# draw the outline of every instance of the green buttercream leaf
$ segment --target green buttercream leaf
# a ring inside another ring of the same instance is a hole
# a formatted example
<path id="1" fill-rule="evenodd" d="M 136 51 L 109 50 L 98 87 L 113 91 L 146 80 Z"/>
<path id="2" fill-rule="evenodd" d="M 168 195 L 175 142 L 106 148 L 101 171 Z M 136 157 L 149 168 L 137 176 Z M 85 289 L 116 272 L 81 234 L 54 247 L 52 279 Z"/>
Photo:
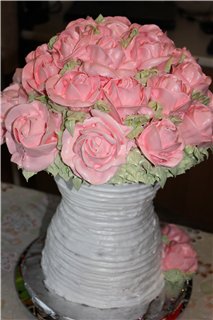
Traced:
<path id="1" fill-rule="evenodd" d="M 30 93 L 28 97 L 28 101 L 31 102 L 35 100 L 39 101 L 44 104 L 47 104 L 48 102 L 48 96 L 44 95 L 39 95 L 35 93 Z"/>
<path id="2" fill-rule="evenodd" d="M 75 176 L 72 180 L 73 185 L 76 190 L 79 190 L 82 184 L 82 180 L 79 178 Z"/>
<path id="3" fill-rule="evenodd" d="M 96 23 L 100 23 L 104 21 L 104 18 L 102 14 L 99 14 L 99 15 L 95 20 Z"/>
<path id="4" fill-rule="evenodd" d="M 42 95 L 40 96 L 35 97 L 35 100 L 37 100 L 43 103 L 43 104 L 47 104 L 48 102 L 48 96 Z"/>
<path id="5" fill-rule="evenodd" d="M 124 124 L 131 127 L 135 128 L 139 126 L 145 125 L 149 120 L 150 119 L 148 115 L 130 115 L 126 117 L 124 121 Z"/>
<path id="6" fill-rule="evenodd" d="M 29 93 L 28 98 L 28 102 L 30 103 L 34 101 L 36 99 L 37 95 L 36 93 Z"/>
<path id="7" fill-rule="evenodd" d="M 195 100 L 196 100 L 207 106 L 209 105 L 210 99 L 210 98 L 202 93 L 203 92 L 197 91 L 193 91 L 192 95 L 192 99 Z"/>
<path id="8" fill-rule="evenodd" d="M 103 112 L 108 113 L 110 112 L 110 109 L 106 102 L 102 101 L 103 100 L 99 100 L 94 104 L 93 108 L 99 110 Z"/>
<path id="9" fill-rule="evenodd" d="M 22 173 L 28 183 L 29 178 L 30 178 L 36 174 L 36 172 L 33 172 L 27 171 L 23 169 L 22 172 Z"/>
<path id="10" fill-rule="evenodd" d="M 50 100 L 48 100 L 47 105 L 53 112 L 62 113 L 64 113 L 67 109 L 66 107 L 55 103 Z"/>
<path id="11" fill-rule="evenodd" d="M 61 68 L 60 74 L 63 75 L 68 71 L 70 71 L 74 69 L 74 68 L 80 64 L 80 62 L 78 61 L 72 60 L 68 62 L 67 62 L 62 69 Z"/>
<path id="12" fill-rule="evenodd" d="M 47 172 L 51 173 L 54 176 L 58 175 L 66 181 L 70 180 L 70 179 L 74 176 L 70 168 L 65 164 L 64 163 L 61 158 L 59 154 L 58 154 L 55 159 L 54 163 L 50 165 L 47 169 Z"/>
<path id="13" fill-rule="evenodd" d="M 133 128 L 132 131 L 126 136 L 130 139 L 133 139 L 137 137 L 143 130 L 143 125 L 145 125 L 149 120 L 149 116 L 145 115 L 129 115 L 131 116 L 127 116 L 124 122 L 125 124 L 125 125 L 129 126 Z"/>
<path id="14" fill-rule="evenodd" d="M 127 135 L 127 138 L 131 140 L 138 137 L 143 130 L 144 129 L 140 126 L 139 128 L 139 126 L 135 128 Z"/>
<path id="15" fill-rule="evenodd" d="M 138 30 L 137 28 L 133 28 L 133 30 L 132 30 L 127 38 L 121 40 L 121 45 L 123 48 L 127 48 L 130 43 L 134 37 L 138 34 Z"/>
<path id="16" fill-rule="evenodd" d="M 53 36 L 49 41 L 48 44 L 48 48 L 49 50 L 53 49 L 53 46 L 57 39 L 57 35 Z"/>
<path id="17" fill-rule="evenodd" d="M 170 242 L 169 238 L 167 237 L 169 236 L 163 235 L 162 238 L 162 242 L 165 244 L 169 244 Z"/>
<path id="18" fill-rule="evenodd" d="M 75 122 L 76 124 L 75 120 L 71 119 L 73 120 L 66 119 L 68 120 L 65 120 L 65 128 L 71 133 L 72 137 L 74 134 Z"/>
<path id="19" fill-rule="evenodd" d="M 81 122 L 79 123 L 83 123 L 86 118 L 86 113 L 82 112 L 72 111 L 68 111 L 66 115 L 65 124 L 65 128 L 71 133 L 72 137 L 74 133 L 74 130 L 76 123 Z"/>
<path id="20" fill-rule="evenodd" d="M 167 62 L 164 68 L 164 70 L 167 74 L 168 73 L 171 71 L 171 67 L 173 62 L 173 58 L 171 57 Z"/>
<path id="21" fill-rule="evenodd" d="M 180 57 L 179 61 L 178 62 L 179 64 L 183 63 L 186 57 L 185 54 L 182 54 Z"/>
<path id="22" fill-rule="evenodd" d="M 148 105 L 154 112 L 156 120 L 157 119 L 162 119 L 163 116 L 162 115 L 163 107 L 158 103 L 154 101 L 150 101 Z"/>
<path id="23" fill-rule="evenodd" d="M 144 86 L 146 85 L 149 78 L 158 74 L 158 70 L 153 68 L 152 69 L 148 69 L 140 71 L 136 73 L 135 78 L 138 82 Z"/>
<path id="24" fill-rule="evenodd" d="M 168 298 L 173 298 L 177 297 L 180 293 L 180 292 L 184 285 L 184 283 L 186 280 L 186 278 L 183 272 L 177 269 L 173 269 L 164 272 L 165 284 L 165 291 Z"/>
<path id="25" fill-rule="evenodd" d="M 182 121 L 182 120 L 179 116 L 175 115 L 173 115 L 169 117 L 170 121 L 174 123 L 175 125 L 179 125 Z"/>

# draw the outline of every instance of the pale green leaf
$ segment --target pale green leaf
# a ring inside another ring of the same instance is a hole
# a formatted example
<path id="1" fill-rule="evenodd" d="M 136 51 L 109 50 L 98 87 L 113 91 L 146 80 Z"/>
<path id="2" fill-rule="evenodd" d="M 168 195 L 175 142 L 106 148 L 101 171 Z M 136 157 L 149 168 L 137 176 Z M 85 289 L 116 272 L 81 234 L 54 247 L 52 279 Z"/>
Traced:
<path id="1" fill-rule="evenodd" d="M 68 62 L 67 62 L 62 69 L 61 68 L 60 74 L 63 75 L 68 71 L 70 71 L 76 68 L 76 66 L 77 66 L 81 63 L 78 61 L 72 60 Z"/>
<path id="2" fill-rule="evenodd" d="M 136 73 L 135 78 L 138 82 L 144 86 L 146 85 L 149 78 L 158 74 L 158 70 L 153 68 L 149 69 L 147 69 L 140 71 Z"/>
<path id="3" fill-rule="evenodd" d="M 48 44 L 48 48 L 49 50 L 53 49 L 53 46 L 57 39 L 57 35 L 53 36 L 49 41 Z"/>
<path id="4" fill-rule="evenodd" d="M 76 190 L 79 190 L 82 184 L 82 180 L 79 178 L 75 176 L 72 180 L 73 185 Z"/>
<path id="5" fill-rule="evenodd" d="M 99 15 L 95 20 L 96 23 L 100 23 L 104 21 L 104 18 L 102 14 L 99 14 Z"/>
<path id="6" fill-rule="evenodd" d="M 33 172 L 27 171 L 23 169 L 22 172 L 22 173 L 26 180 L 27 181 L 38 172 Z"/>

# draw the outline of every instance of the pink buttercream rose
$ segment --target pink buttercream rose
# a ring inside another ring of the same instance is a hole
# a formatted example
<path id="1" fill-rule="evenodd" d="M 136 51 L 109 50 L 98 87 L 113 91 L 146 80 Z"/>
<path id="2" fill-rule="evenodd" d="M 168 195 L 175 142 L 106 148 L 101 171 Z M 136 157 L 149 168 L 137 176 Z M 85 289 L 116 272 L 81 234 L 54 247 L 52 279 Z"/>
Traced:
<path id="1" fill-rule="evenodd" d="M 165 271 L 176 269 L 183 271 L 181 272 L 193 273 L 197 271 L 197 255 L 189 243 L 180 243 L 172 242 L 167 246 L 166 246 L 164 254 L 162 258 L 162 270 Z"/>
<path id="2" fill-rule="evenodd" d="M 142 105 L 146 106 L 148 100 L 145 91 L 141 86 L 135 79 L 131 78 L 125 78 L 123 79 L 117 79 L 119 80 L 113 79 L 111 80 L 105 85 L 103 89 L 106 99 L 114 106 L 122 120 L 128 115 L 137 114 L 138 110 L 140 109 Z"/>
<path id="3" fill-rule="evenodd" d="M 194 57 L 192 55 L 190 51 L 189 51 L 184 47 L 182 48 L 175 48 L 171 54 L 172 61 L 172 65 L 177 65 L 184 62 L 184 63 L 188 62 L 192 63 L 196 63 L 196 61 Z"/>
<path id="4" fill-rule="evenodd" d="M 191 92 L 196 91 L 201 91 L 204 93 L 206 93 L 210 84 L 211 84 L 211 79 L 203 73 L 201 68 L 199 64 L 191 62 L 183 62 L 183 63 L 178 65 L 178 66 L 173 67 L 172 73 L 175 75 L 187 85 L 191 88 Z"/>
<path id="5" fill-rule="evenodd" d="M 174 45 L 173 41 L 168 38 L 158 27 L 154 25 L 148 26 L 143 26 L 139 29 L 139 33 L 132 40 L 126 49 L 125 52 L 128 59 L 134 61 L 136 65 L 136 68 L 140 70 L 145 69 L 156 67 L 160 68 L 161 65 L 165 65 L 174 49 Z"/>
<path id="6" fill-rule="evenodd" d="M 56 75 L 48 79 L 46 83 L 46 88 L 47 94 L 51 100 L 61 105 L 70 107 L 71 108 L 84 108 L 89 107 L 95 103 L 99 99 L 100 93 L 100 78 L 96 76 L 89 76 L 83 72 L 75 71 L 70 71 L 62 75 Z"/>
<path id="7" fill-rule="evenodd" d="M 40 55 L 36 58 L 27 63 L 24 67 L 22 73 L 22 84 L 25 90 L 29 93 L 33 91 L 43 92 L 44 90 L 46 81 L 52 76 L 58 73 L 59 69 L 55 64 L 53 60 L 52 55 L 47 52 L 45 53 Z"/>
<path id="8" fill-rule="evenodd" d="M 201 104 L 198 102 L 193 104 L 192 104 L 185 114 L 182 122 L 179 126 L 179 130 L 186 145 L 195 145 L 200 146 L 204 144 L 210 146 L 213 142 L 213 111 L 211 108 Z"/>
<path id="9" fill-rule="evenodd" d="M 28 171 L 37 172 L 45 169 L 53 162 L 57 152 L 57 133 L 60 129 L 61 117 L 59 114 L 49 112 L 45 105 L 37 101 L 33 101 L 32 103 L 21 104 L 11 109 L 7 115 L 5 121 L 7 131 L 6 136 L 6 142 L 9 152 L 12 154 L 11 161 L 16 163 L 20 167 Z"/>
<path id="10" fill-rule="evenodd" d="M 6 132 L 5 123 L 5 118 L 10 109 L 17 105 L 21 103 L 26 103 L 28 99 L 28 97 L 26 93 L 23 89 L 18 83 L 14 83 L 2 91 L 1 96 L 1 144 L 4 143 L 5 134 Z"/>
<path id="11" fill-rule="evenodd" d="M 170 120 L 164 119 L 162 120 L 153 122 L 146 127 L 141 134 L 137 139 L 138 146 L 142 152 L 154 165 L 161 166 L 174 167 L 179 164 L 183 157 L 183 150 L 184 146 L 183 144 L 177 128 Z"/>
<path id="12" fill-rule="evenodd" d="M 182 229 L 173 224 L 167 224 L 162 230 L 162 234 L 166 236 L 167 237 L 169 241 L 174 241 L 178 243 L 190 243 L 190 238 L 188 234 Z"/>
<path id="13" fill-rule="evenodd" d="M 130 130 L 128 127 L 118 124 L 112 117 L 107 114 L 94 109 L 92 112 L 93 117 L 84 121 L 84 123 L 78 123 L 76 124 L 73 137 L 66 129 L 63 135 L 62 144 L 63 144 L 61 154 L 64 163 L 68 165 L 76 175 L 92 184 L 98 185 L 99 184 L 103 184 L 107 182 L 114 176 L 120 165 L 125 163 L 127 155 L 131 147 L 129 140 L 126 137 Z"/>
<path id="14" fill-rule="evenodd" d="M 106 77 L 115 78 L 119 78 L 131 76 L 135 76 L 134 75 L 137 70 L 130 66 L 124 64 L 126 59 L 123 49 L 120 42 L 116 39 L 114 39 L 110 36 L 103 36 L 96 44 L 87 46 L 82 52 L 82 55 L 77 54 L 76 58 L 79 58 L 85 62 L 82 65 L 82 70 L 91 75 L 98 75 Z"/>
<path id="15" fill-rule="evenodd" d="M 109 16 L 110 17 L 104 17 L 104 20 L 100 23 L 98 27 L 102 33 L 102 26 L 107 27 L 111 32 L 111 36 L 115 38 L 119 38 L 121 37 L 123 33 L 127 32 L 131 24 L 129 20 L 125 17 L 117 16 L 113 17 Z"/>
<path id="16" fill-rule="evenodd" d="M 88 29 L 88 27 L 95 26 L 97 25 L 93 18 L 91 17 L 87 17 L 86 19 L 82 18 L 77 19 L 73 21 L 72 21 L 67 25 L 65 30 L 71 31 L 69 30 L 74 30 L 80 34 L 84 33 L 86 29 L 87 31 Z"/>
<path id="17" fill-rule="evenodd" d="M 69 28 L 71 29 L 70 30 L 68 29 L 59 34 L 54 44 L 53 43 L 52 54 L 55 63 L 58 67 L 62 68 L 67 61 L 72 58 L 71 57 L 75 46 L 79 40 L 79 32 L 78 32 L 74 29 Z"/>
<path id="18" fill-rule="evenodd" d="M 191 98 L 189 94 L 189 87 L 185 84 L 177 77 L 173 75 L 169 74 L 152 77 L 148 80 L 147 86 L 150 88 L 151 92 L 150 98 L 154 101 L 159 103 L 163 108 L 163 114 L 168 115 L 172 113 L 183 112 L 188 108 Z"/>
<path id="19" fill-rule="evenodd" d="M 46 54 L 48 51 L 48 46 L 45 42 L 45 44 L 43 44 L 39 46 L 33 51 L 32 51 L 27 55 L 25 59 L 26 63 L 27 63 L 35 59 L 41 55 Z"/>

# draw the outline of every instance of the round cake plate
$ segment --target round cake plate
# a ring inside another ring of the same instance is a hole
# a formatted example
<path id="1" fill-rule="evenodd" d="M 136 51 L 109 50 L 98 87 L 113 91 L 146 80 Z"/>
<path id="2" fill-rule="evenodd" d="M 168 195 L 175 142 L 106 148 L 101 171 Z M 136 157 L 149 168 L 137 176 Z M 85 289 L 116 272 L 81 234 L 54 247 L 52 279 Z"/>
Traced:
<path id="1" fill-rule="evenodd" d="M 42 251 L 44 244 L 44 238 L 37 238 L 26 250 L 22 255 L 16 268 L 16 272 L 15 277 L 18 294 L 22 302 L 34 316 L 41 320 L 47 319 L 64 320 L 92 320 L 97 319 L 101 320 L 110 319 L 114 319 L 113 314 L 107 313 L 107 309 L 98 309 L 84 305 L 69 302 L 55 294 L 49 292 L 44 285 L 44 276 L 40 264 Z M 192 289 L 192 280 L 186 281 L 178 296 L 174 298 L 165 298 L 167 295 L 165 291 L 162 296 L 160 296 L 150 303 L 147 313 L 137 320 L 175 320 L 185 308 L 190 298 Z M 127 314 L 124 314 L 123 319 L 129 319 Z"/>

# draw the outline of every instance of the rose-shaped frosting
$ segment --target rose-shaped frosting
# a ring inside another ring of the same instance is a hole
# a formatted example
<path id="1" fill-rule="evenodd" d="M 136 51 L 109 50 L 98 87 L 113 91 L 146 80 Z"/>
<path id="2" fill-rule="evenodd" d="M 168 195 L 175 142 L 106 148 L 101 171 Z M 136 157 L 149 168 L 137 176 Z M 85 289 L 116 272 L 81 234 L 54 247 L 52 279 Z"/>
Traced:
<path id="1" fill-rule="evenodd" d="M 190 242 L 190 238 L 188 234 L 182 229 L 173 224 L 167 224 L 162 230 L 162 234 L 166 236 L 167 237 L 169 241 L 174 241 L 178 243 L 188 243 Z"/>
<path id="2" fill-rule="evenodd" d="M 195 145 L 199 146 L 204 144 L 210 146 L 213 142 L 213 111 L 208 107 L 199 103 L 193 103 L 184 115 L 182 122 L 179 126 L 179 130 L 186 145 Z"/>
<path id="3" fill-rule="evenodd" d="M 67 106 L 71 108 L 83 108 L 88 107 L 92 105 L 99 99 L 100 91 L 100 78 L 96 76 L 90 76 L 90 77 L 86 74 L 82 72 L 76 71 L 70 71 L 62 75 L 57 75 L 52 77 L 47 81 L 46 86 L 46 90 L 48 95 L 51 100 L 55 102 L 64 106 Z"/>
<path id="4" fill-rule="evenodd" d="M 151 89 L 150 98 L 154 101 L 159 103 L 163 108 L 163 114 L 168 115 L 174 113 L 182 112 L 188 108 L 191 99 L 188 93 L 190 88 L 187 86 L 180 80 L 176 76 L 168 74 L 152 77 L 148 80 L 148 85 Z"/>
<path id="5" fill-rule="evenodd" d="M 6 142 L 10 153 L 12 154 L 11 161 L 16 163 L 20 167 L 27 171 L 36 172 L 46 169 L 54 160 L 57 153 L 56 145 L 57 145 L 57 133 L 60 129 L 61 118 L 59 114 L 49 112 L 45 105 L 37 101 L 33 101 L 32 103 L 25 104 L 21 104 L 11 109 L 7 115 L 5 121 L 7 131 L 6 136 Z"/>
<path id="6" fill-rule="evenodd" d="M 166 246 L 164 254 L 162 258 L 162 270 L 165 271 L 176 269 L 180 270 L 183 272 L 189 273 L 193 273 L 197 271 L 197 255 L 193 248 L 192 248 L 190 244 L 186 243 L 180 243 L 172 242 L 167 246 Z"/>
<path id="7" fill-rule="evenodd" d="M 62 148 L 61 155 L 64 162 L 66 164 L 70 167 L 76 175 L 95 185 L 106 183 L 114 176 L 120 165 L 126 162 L 126 158 L 131 146 L 131 145 L 126 137 L 130 130 L 128 127 L 118 124 L 112 117 L 107 114 L 94 109 L 92 112 L 93 117 L 84 121 L 84 123 L 78 123 L 76 124 L 73 137 L 66 129 L 63 135 L 62 142 Z"/>
<path id="8" fill-rule="evenodd" d="M 173 167 L 177 165 L 181 161 L 183 157 L 183 150 L 184 146 L 178 131 L 175 125 L 169 120 L 164 119 L 162 120 L 153 122 L 146 127 L 141 134 L 137 139 L 137 143 L 143 154 L 155 165 Z"/>
<path id="9" fill-rule="evenodd" d="M 134 37 L 125 51 L 126 55 L 130 61 L 134 61 L 136 66 L 139 70 L 152 68 L 155 67 L 160 67 L 160 65 L 165 64 L 168 60 L 175 47 L 173 41 L 168 38 L 158 27 L 154 25 L 148 26 L 142 26 L 138 28 L 139 33 Z"/>
<path id="10" fill-rule="evenodd" d="M 120 116 L 121 119 L 124 119 L 128 115 L 132 114 L 136 114 L 142 105 L 147 106 L 147 99 L 145 89 L 141 87 L 141 86 L 135 79 L 131 78 L 125 78 L 117 80 L 113 79 L 111 80 L 104 86 L 103 90 L 106 98 L 115 108 Z"/>
<path id="11" fill-rule="evenodd" d="M 26 57 L 25 59 L 26 63 L 27 63 L 35 59 L 41 55 L 42 55 L 48 52 L 48 46 L 47 44 L 43 44 L 39 46 L 35 49 L 36 50 L 30 52 Z"/>
<path id="12" fill-rule="evenodd" d="M 136 73 L 136 69 L 134 69 L 132 65 L 125 64 L 126 60 L 125 54 L 120 42 L 116 39 L 114 39 L 110 36 L 103 36 L 96 44 L 88 46 L 82 50 L 82 55 L 78 52 L 74 53 L 74 57 L 83 60 L 84 62 L 82 65 L 82 70 L 89 74 L 94 75 L 98 75 L 111 78 L 120 78 L 125 77 L 132 76 Z"/>
<path id="13" fill-rule="evenodd" d="M 178 66 L 173 67 L 173 69 L 172 73 L 175 75 L 191 88 L 191 91 L 201 91 L 205 93 L 211 83 L 211 79 L 203 73 L 201 67 L 196 63 L 192 63 L 191 61 L 189 62 L 183 62 L 183 63 L 178 65 Z"/>
<path id="14" fill-rule="evenodd" d="M 22 84 L 25 90 L 29 93 L 33 91 L 43 92 L 45 87 L 45 82 L 52 76 L 58 73 L 59 72 L 59 68 L 54 63 L 52 55 L 50 53 L 46 52 L 46 53 L 40 55 L 36 58 L 35 59 L 28 62 L 23 69 L 22 74 Z"/>
<path id="15" fill-rule="evenodd" d="M 18 83 L 14 83 L 2 91 L 1 96 L 1 144 L 4 143 L 4 139 L 6 131 L 5 125 L 4 121 L 7 114 L 11 108 L 21 103 L 26 103 L 28 99 L 26 92 L 23 89 Z"/>
<path id="16" fill-rule="evenodd" d="M 125 17 L 117 16 L 113 17 L 109 16 L 110 17 L 105 17 L 98 27 L 102 33 L 102 28 L 103 26 L 110 30 L 111 32 L 111 36 L 115 38 L 119 38 L 121 37 L 123 33 L 127 32 L 131 24 L 129 20 Z"/>

